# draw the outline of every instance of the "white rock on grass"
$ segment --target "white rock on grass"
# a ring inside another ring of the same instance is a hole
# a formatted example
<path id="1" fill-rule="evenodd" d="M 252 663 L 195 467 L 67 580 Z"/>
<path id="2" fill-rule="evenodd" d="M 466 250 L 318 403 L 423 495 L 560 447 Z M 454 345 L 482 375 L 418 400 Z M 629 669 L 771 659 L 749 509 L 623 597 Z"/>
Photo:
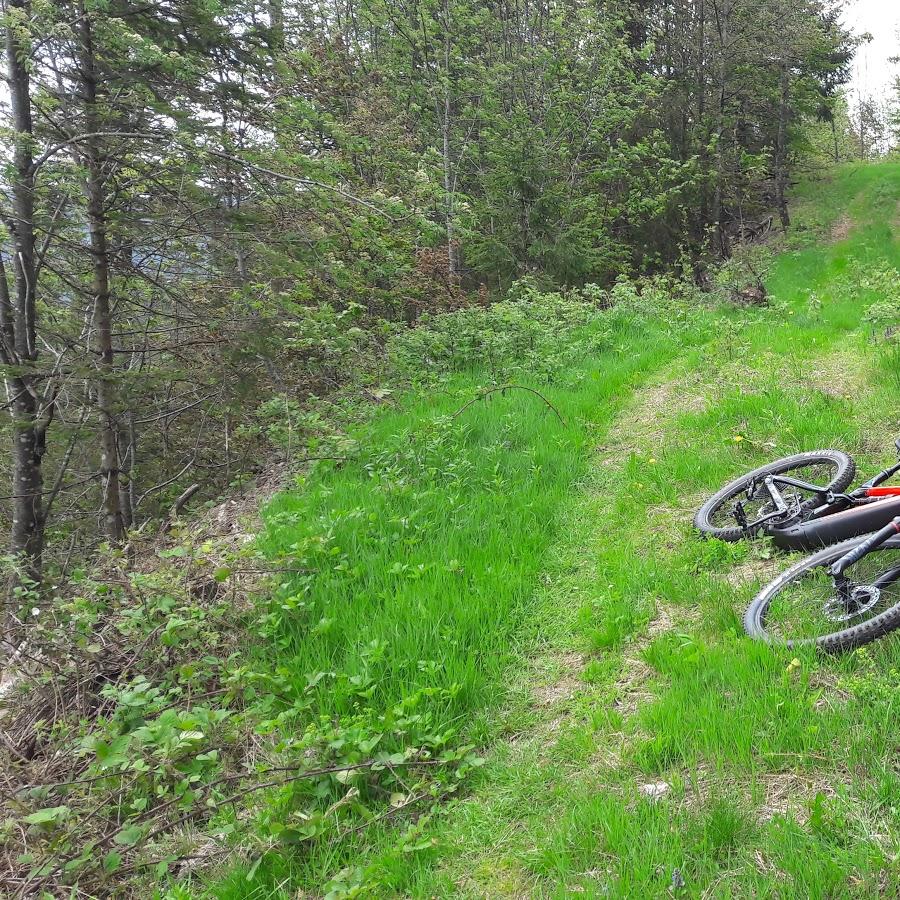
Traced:
<path id="1" fill-rule="evenodd" d="M 655 783 L 642 784 L 639 789 L 641 794 L 648 798 L 652 802 L 656 802 L 666 795 L 671 790 L 671 785 L 665 782 L 659 782 Z"/>

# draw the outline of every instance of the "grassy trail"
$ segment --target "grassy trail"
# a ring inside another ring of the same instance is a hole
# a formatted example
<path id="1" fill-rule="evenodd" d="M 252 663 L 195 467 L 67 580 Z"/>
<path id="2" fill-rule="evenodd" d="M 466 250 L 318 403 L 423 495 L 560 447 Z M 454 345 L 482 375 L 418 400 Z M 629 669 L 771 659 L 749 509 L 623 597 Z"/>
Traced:
<path id="1" fill-rule="evenodd" d="M 285 663 L 301 680 L 316 672 L 331 672 L 315 700 L 320 716 L 353 712 L 360 686 L 383 705 L 427 687 L 445 691 L 427 712 L 486 748 L 487 763 L 473 791 L 421 825 L 415 849 L 398 846 L 394 829 L 376 827 L 339 847 L 319 846 L 301 857 L 268 857 L 250 886 L 239 876 L 215 893 L 222 897 L 290 897 L 299 885 L 314 891 L 343 866 L 354 868 L 361 896 L 470 897 L 864 897 L 900 895 L 900 775 L 895 691 L 900 665 L 900 639 L 887 639 L 860 653 L 832 660 L 778 653 L 742 638 L 739 616 L 758 585 L 785 564 L 763 547 L 702 542 L 690 531 L 690 515 L 702 497 L 735 474 L 773 457 L 820 446 L 840 446 L 854 454 L 865 471 L 888 461 L 900 423 L 900 372 L 862 316 L 881 297 L 884 273 L 899 265 L 900 164 L 845 170 L 830 183 L 810 186 L 798 220 L 810 227 L 808 243 L 779 257 L 768 280 L 771 307 L 703 313 L 687 328 L 664 323 L 625 324 L 545 394 L 572 427 L 563 428 L 543 406 L 522 396 L 471 408 L 462 445 L 447 417 L 478 384 L 462 377 L 447 393 L 378 420 L 361 464 L 278 501 L 269 512 L 270 542 L 336 560 L 333 576 L 317 587 L 307 623 L 279 634 Z M 433 423 L 425 438 L 413 438 L 423 419 Z"/>
<path id="2" fill-rule="evenodd" d="M 896 755 L 900 734 L 895 705 L 900 644 L 889 639 L 850 657 L 826 660 L 775 653 L 741 638 L 739 616 L 757 586 L 786 564 L 763 548 L 703 543 L 690 532 L 690 516 L 699 499 L 734 473 L 776 456 L 818 446 L 842 445 L 870 469 L 888 460 L 900 421 L 898 377 L 862 322 L 865 307 L 881 298 L 858 270 L 900 263 L 897 223 L 900 169 L 896 164 L 846 173 L 832 185 L 813 187 L 804 214 L 822 224 L 842 219 L 838 240 L 781 256 L 768 282 L 771 293 L 787 306 L 778 313 L 734 313 L 723 318 L 718 338 L 683 352 L 629 399 L 597 452 L 581 492 L 568 509 L 542 583 L 539 600 L 541 646 L 522 673 L 516 701 L 505 710 L 504 731 L 477 795 L 458 804 L 435 830 L 436 849 L 400 864 L 384 856 L 384 883 L 397 893 L 419 896 L 509 897 L 582 895 L 607 897 L 896 896 L 900 889 L 900 792 Z"/>

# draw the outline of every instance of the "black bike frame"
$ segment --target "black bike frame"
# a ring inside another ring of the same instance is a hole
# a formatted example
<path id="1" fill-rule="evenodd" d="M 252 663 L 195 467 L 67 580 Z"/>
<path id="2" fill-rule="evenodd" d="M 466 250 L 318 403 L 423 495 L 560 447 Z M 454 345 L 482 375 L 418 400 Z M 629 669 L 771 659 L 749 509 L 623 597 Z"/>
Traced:
<path id="1" fill-rule="evenodd" d="M 814 509 L 809 516 L 810 521 L 848 508 L 867 497 L 868 490 L 879 486 L 900 472 L 900 460 L 861 485 L 849 494 L 833 493 L 822 486 L 785 476 L 774 474 L 765 477 L 764 484 L 775 506 L 775 510 L 744 526 L 749 531 L 757 529 L 790 511 L 789 507 L 779 491 L 777 486 L 791 486 L 817 494 L 824 494 L 826 498 L 825 503 Z M 755 491 L 755 485 L 751 485 L 749 493 Z"/>

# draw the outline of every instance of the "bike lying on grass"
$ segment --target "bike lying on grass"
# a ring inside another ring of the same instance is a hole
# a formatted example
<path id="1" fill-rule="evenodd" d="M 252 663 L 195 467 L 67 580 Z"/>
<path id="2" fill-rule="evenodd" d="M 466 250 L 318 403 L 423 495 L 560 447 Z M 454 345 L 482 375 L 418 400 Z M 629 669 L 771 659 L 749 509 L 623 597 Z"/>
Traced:
<path id="1" fill-rule="evenodd" d="M 900 626 L 900 487 L 882 486 L 900 471 L 900 461 L 846 494 L 856 472 L 854 460 L 839 450 L 817 450 L 781 459 L 755 470 L 726 485 L 699 509 L 693 523 L 703 534 L 731 542 L 763 533 L 771 536 L 777 546 L 789 550 L 824 548 L 795 564 L 759 592 L 746 611 L 742 624 L 750 637 L 790 647 L 813 646 L 831 652 L 852 649 L 879 638 Z M 900 455 L 900 438 L 895 444 Z"/>
<path id="2" fill-rule="evenodd" d="M 693 518 L 695 526 L 704 535 L 726 541 L 736 541 L 762 534 L 770 535 L 777 547 L 788 550 L 808 550 L 823 547 L 882 528 L 900 513 L 900 487 L 883 487 L 884 483 L 900 471 L 900 461 L 889 467 L 850 492 L 845 493 L 857 473 L 853 459 L 842 451 L 825 449 L 802 453 L 781 459 L 754 470 L 731 482 L 706 501 Z M 895 444 L 900 454 L 900 438 Z"/>

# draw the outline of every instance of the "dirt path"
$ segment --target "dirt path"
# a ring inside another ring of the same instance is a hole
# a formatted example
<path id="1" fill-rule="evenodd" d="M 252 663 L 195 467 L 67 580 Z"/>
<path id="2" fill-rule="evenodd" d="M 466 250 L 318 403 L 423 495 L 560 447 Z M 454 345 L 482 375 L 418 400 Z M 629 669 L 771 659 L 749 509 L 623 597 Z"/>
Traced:
<path id="1" fill-rule="evenodd" d="M 648 651 L 658 640 L 693 641 L 704 629 L 710 606 L 670 599 L 662 588 L 638 604 L 634 626 L 608 647 L 585 645 L 585 617 L 601 618 L 609 603 L 603 572 L 605 562 L 619 554 L 633 554 L 636 564 L 663 555 L 666 560 L 679 560 L 704 552 L 689 524 L 703 493 L 687 494 L 630 508 L 626 516 L 619 508 L 626 490 L 643 487 L 636 473 L 652 471 L 663 457 L 698 439 L 695 422 L 709 416 L 729 389 L 751 396 L 776 382 L 811 399 L 822 397 L 826 403 L 863 388 L 868 363 L 844 345 L 818 355 L 813 366 L 798 367 L 792 355 L 769 355 L 765 369 L 736 373 L 730 362 L 698 372 L 683 358 L 635 393 L 614 423 L 566 517 L 562 533 L 568 536 L 556 549 L 544 580 L 542 603 L 558 629 L 530 659 L 508 715 L 509 739 L 495 751 L 503 771 L 540 771 L 550 797 L 559 791 L 597 792 L 618 797 L 622 803 L 665 803 L 678 816 L 697 815 L 727 789 L 764 824 L 789 815 L 795 822 L 807 822 L 816 797 L 834 798 L 835 770 L 763 772 L 739 786 L 723 787 L 723 774 L 708 762 L 664 779 L 647 774 L 635 765 L 635 753 L 653 737 L 642 714 L 660 699 L 660 674 L 648 659 Z M 736 598 L 724 608 L 737 613 L 756 585 L 773 577 L 785 564 L 761 548 L 738 546 L 733 556 L 711 557 L 707 564 L 714 593 Z M 515 897 L 534 896 L 527 873 L 511 862 L 519 856 L 493 844 L 485 848 L 480 864 L 454 876 L 460 892 L 467 896 Z M 582 739 L 592 729 L 591 750 L 577 760 L 561 761 L 558 750 Z M 824 680 L 818 703 L 834 703 L 834 683 Z M 495 815 L 491 802 L 474 798 L 475 815 Z M 772 864 L 762 853 L 753 865 L 765 872 Z M 484 876 L 502 870 L 502 880 Z"/>

